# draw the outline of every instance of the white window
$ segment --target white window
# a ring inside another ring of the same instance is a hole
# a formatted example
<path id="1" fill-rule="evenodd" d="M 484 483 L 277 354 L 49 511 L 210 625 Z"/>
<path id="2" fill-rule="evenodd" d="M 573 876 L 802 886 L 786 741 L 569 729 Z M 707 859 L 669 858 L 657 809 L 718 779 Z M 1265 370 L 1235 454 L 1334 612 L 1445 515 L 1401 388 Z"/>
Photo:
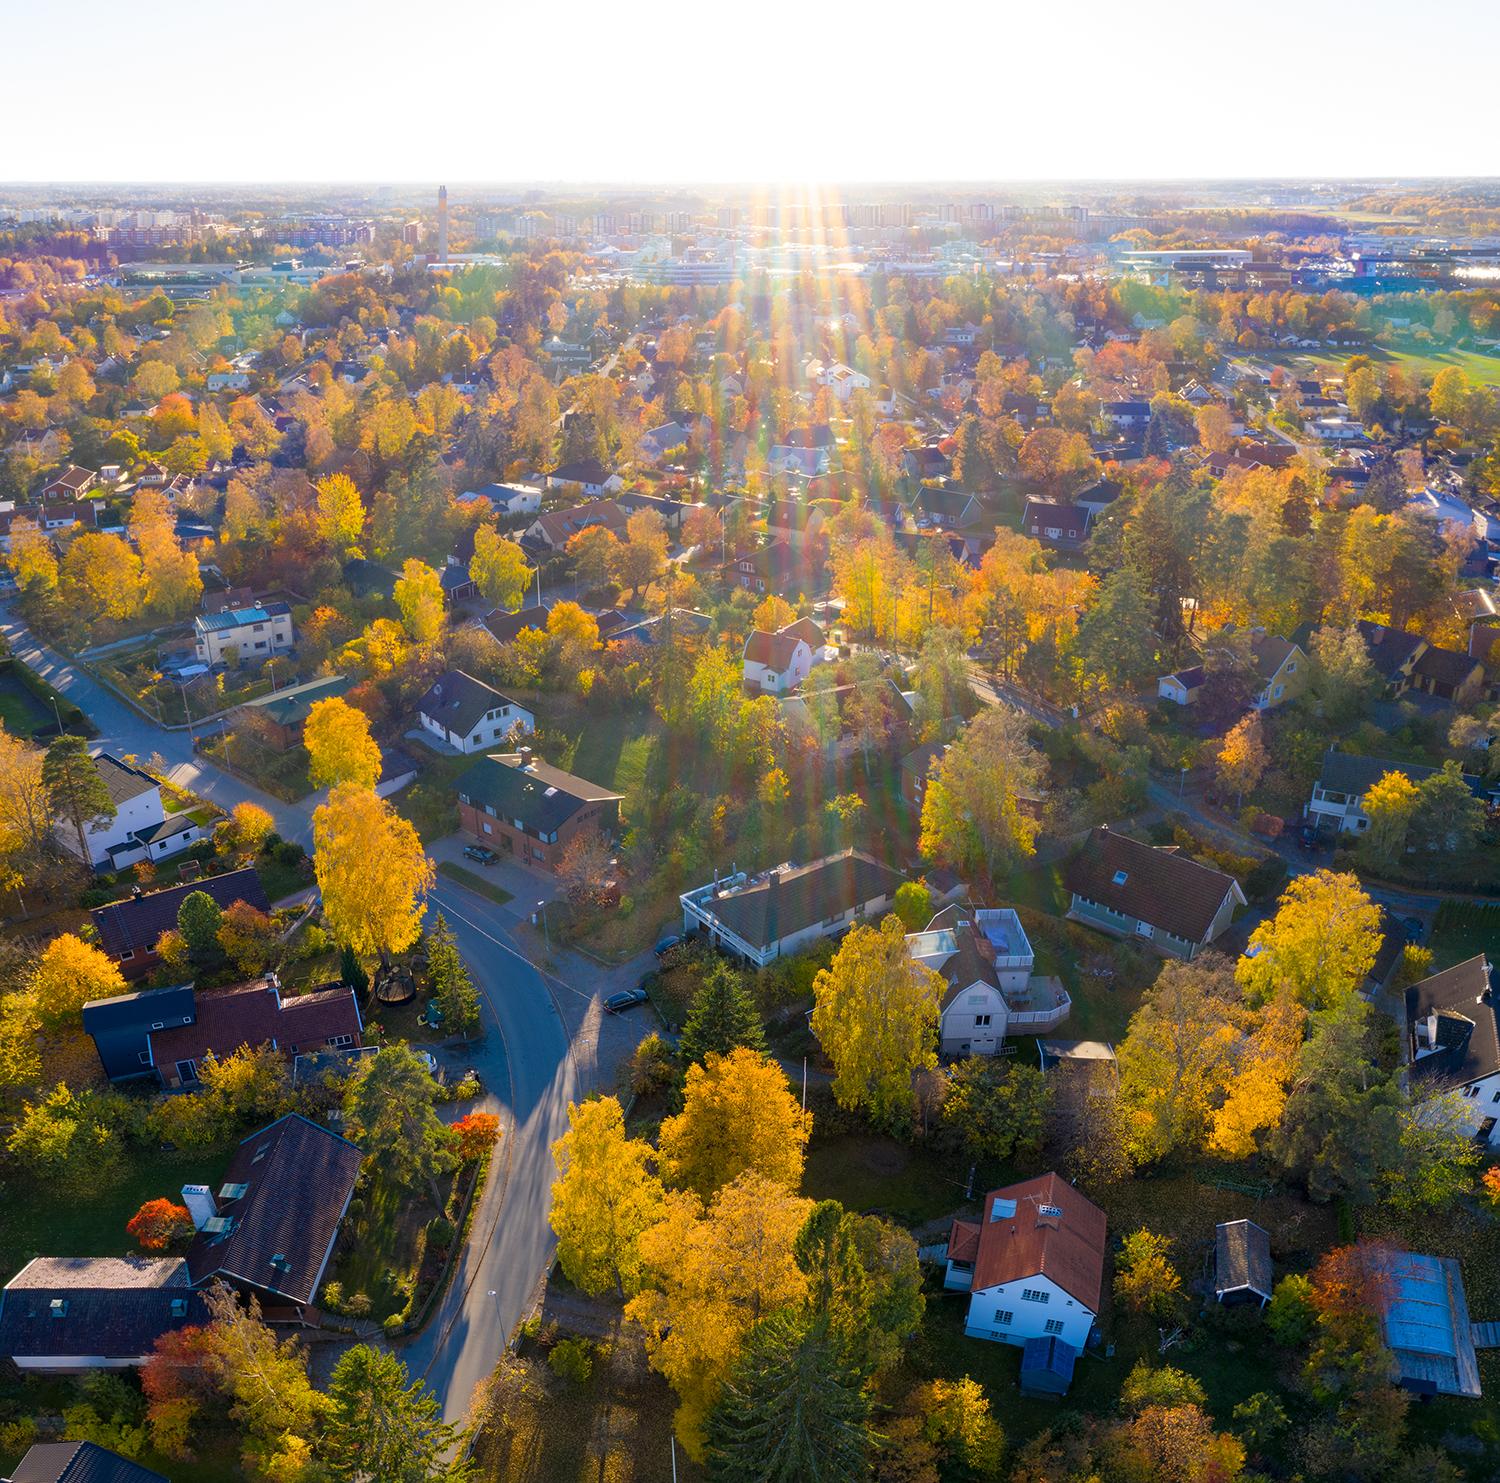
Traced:
<path id="1" fill-rule="evenodd" d="M 1050 1302 L 1050 1292 L 1044 1290 L 1024 1289 L 1022 1295 L 1023 1300 L 1038 1303 L 1045 1304 Z"/>
<path id="2" fill-rule="evenodd" d="M 329 1037 L 327 1043 L 331 1048 L 338 1049 L 353 1047 L 353 1034 L 341 1034 Z"/>
<path id="3" fill-rule="evenodd" d="M 995 1326 L 1006 1327 L 1012 1324 L 1014 1320 L 1014 1314 L 1012 1310 L 996 1309 L 994 1317 Z"/>
<path id="4" fill-rule="evenodd" d="M 493 833 L 490 823 L 486 821 L 481 821 L 482 830 L 484 834 L 489 835 Z"/>
<path id="5" fill-rule="evenodd" d="M 976 1028 L 983 1027 L 989 1027 L 991 1023 L 991 1015 L 987 1013 L 985 1014 L 979 1014 L 975 1016 L 974 1023 Z"/>
<path id="6" fill-rule="evenodd" d="M 1045 1325 L 1045 1332 L 1048 1334 L 1059 1334 L 1063 1331 L 1064 1325 L 1063 1320 L 1048 1320 Z"/>
<path id="7" fill-rule="evenodd" d="M 1147 939 L 1153 938 L 1154 933 L 1154 929 L 1151 924 L 1141 921 L 1137 921 L 1135 930 L 1137 935 Z"/>

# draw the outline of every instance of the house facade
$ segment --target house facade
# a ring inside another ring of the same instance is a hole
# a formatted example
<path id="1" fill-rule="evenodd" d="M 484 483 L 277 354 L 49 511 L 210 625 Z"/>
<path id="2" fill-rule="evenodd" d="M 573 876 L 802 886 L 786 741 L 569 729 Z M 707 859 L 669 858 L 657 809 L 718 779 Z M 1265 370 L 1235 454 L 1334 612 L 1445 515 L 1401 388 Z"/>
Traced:
<path id="1" fill-rule="evenodd" d="M 483 756 L 458 779 L 457 790 L 461 828 L 478 841 L 500 851 L 503 857 L 551 873 L 573 837 L 592 829 L 607 837 L 618 829 L 620 795 L 542 762 L 525 746 L 518 753 Z"/>
<path id="2" fill-rule="evenodd" d="M 1495 970 L 1483 953 L 1409 986 L 1405 996 L 1405 1040 L 1408 1080 L 1414 1092 L 1457 1092 L 1461 1097 L 1468 1127 L 1476 1140 L 1491 1150 L 1500 1148 L 1500 1022 L 1497 1017 Z"/>
<path id="3" fill-rule="evenodd" d="M 200 615 L 194 619 L 195 650 L 199 662 L 213 666 L 268 658 L 275 654 L 287 652 L 293 648 L 295 639 L 290 607 L 284 601 L 266 605 Z"/>
<path id="4" fill-rule="evenodd" d="M 785 631 L 773 633 L 758 630 L 748 635 L 743 654 L 743 681 L 746 687 L 761 693 L 778 694 L 795 689 L 810 673 L 813 662 L 813 651 L 806 641 Z"/>
<path id="5" fill-rule="evenodd" d="M 1033 1339 L 1055 1339 L 1081 1352 L 1087 1344 L 1100 1307 L 1107 1234 L 1105 1213 L 1057 1174 L 1051 1173 L 986 1194 L 979 1221 L 955 1220 L 949 1234 L 944 1288 L 970 1293 L 964 1332 L 970 1337 L 1022 1346 Z"/>
<path id="6" fill-rule="evenodd" d="M 1433 767 L 1400 763 L 1379 758 L 1359 756 L 1331 749 L 1326 754 L 1306 810 L 1308 820 L 1315 825 L 1340 833 L 1362 833 L 1369 828 L 1370 820 L 1363 807 L 1364 794 L 1387 773 L 1399 773 L 1416 785 L 1441 770 Z M 1476 797 L 1486 797 L 1482 779 L 1465 774 L 1464 780 Z"/>
<path id="7" fill-rule="evenodd" d="M 422 728 L 463 754 L 477 753 L 517 733 L 529 735 L 535 731 L 535 716 L 517 702 L 461 671 L 452 670 L 444 674 L 429 687 L 416 708 Z"/>
<path id="8" fill-rule="evenodd" d="M 115 806 L 115 814 L 98 816 L 84 827 L 90 867 L 113 871 L 147 860 L 159 861 L 177 854 L 204 837 L 201 827 L 183 811 L 167 816 L 159 784 L 153 777 L 107 752 L 94 755 L 93 762 Z M 70 820 L 59 820 L 54 827 L 57 839 L 72 855 L 79 855 L 79 834 Z"/>
<path id="9" fill-rule="evenodd" d="M 1251 647 L 1257 677 L 1261 687 L 1252 700 L 1252 709 L 1264 712 L 1288 703 L 1302 694 L 1306 687 L 1310 666 L 1307 656 L 1296 643 L 1261 631 L 1252 636 Z"/>
<path id="10" fill-rule="evenodd" d="M 1113 935 L 1146 942 L 1164 953 L 1186 959 L 1194 958 L 1229 926 L 1235 909 L 1247 901 L 1236 878 L 1191 860 L 1172 846 L 1154 847 L 1115 832 L 1106 825 L 1095 828 L 1064 871 L 1064 883 L 1072 896 L 1068 917 Z"/>

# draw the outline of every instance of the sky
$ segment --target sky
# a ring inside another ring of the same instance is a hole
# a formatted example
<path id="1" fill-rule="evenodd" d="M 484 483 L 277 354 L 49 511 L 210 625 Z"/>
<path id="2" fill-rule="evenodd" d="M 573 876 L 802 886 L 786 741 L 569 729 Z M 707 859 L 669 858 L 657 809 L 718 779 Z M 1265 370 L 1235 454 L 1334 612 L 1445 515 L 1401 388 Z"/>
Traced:
<path id="1" fill-rule="evenodd" d="M 1500 174 L 1500 137 L 1489 63 L 1500 53 L 1498 0 L 1364 0 L 1357 6 L 1269 0 L 1245 8 L 1198 0 L 799 0 L 651 0 L 631 6 L 612 0 L 293 1 L 283 6 L 199 0 L 0 0 L 0 53 L 7 61 L 0 181 L 743 183 L 1381 177 Z"/>

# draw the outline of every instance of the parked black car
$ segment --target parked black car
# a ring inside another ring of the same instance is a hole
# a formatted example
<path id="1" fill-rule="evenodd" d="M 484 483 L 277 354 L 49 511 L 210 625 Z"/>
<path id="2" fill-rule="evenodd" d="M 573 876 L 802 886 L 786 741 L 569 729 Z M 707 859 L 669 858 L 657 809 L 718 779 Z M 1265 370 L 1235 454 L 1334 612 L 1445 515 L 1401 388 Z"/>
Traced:
<path id="1" fill-rule="evenodd" d="M 649 996 L 643 987 L 620 992 L 608 997 L 605 1002 L 606 1009 L 612 1013 L 618 1013 L 640 1004 L 647 1002 Z"/>
<path id="2" fill-rule="evenodd" d="M 464 847 L 463 853 L 466 858 L 485 866 L 493 865 L 498 859 L 497 852 L 478 844 Z"/>

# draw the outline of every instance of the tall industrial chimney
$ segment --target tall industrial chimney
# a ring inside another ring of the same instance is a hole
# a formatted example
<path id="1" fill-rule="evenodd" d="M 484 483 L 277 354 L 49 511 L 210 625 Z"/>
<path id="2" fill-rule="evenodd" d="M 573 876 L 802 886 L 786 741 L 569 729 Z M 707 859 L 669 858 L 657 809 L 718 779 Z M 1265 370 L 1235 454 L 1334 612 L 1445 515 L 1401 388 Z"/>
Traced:
<path id="1" fill-rule="evenodd" d="M 438 263 L 448 262 L 448 210 L 446 185 L 439 187 L 438 200 L 438 222 L 436 256 Z"/>

